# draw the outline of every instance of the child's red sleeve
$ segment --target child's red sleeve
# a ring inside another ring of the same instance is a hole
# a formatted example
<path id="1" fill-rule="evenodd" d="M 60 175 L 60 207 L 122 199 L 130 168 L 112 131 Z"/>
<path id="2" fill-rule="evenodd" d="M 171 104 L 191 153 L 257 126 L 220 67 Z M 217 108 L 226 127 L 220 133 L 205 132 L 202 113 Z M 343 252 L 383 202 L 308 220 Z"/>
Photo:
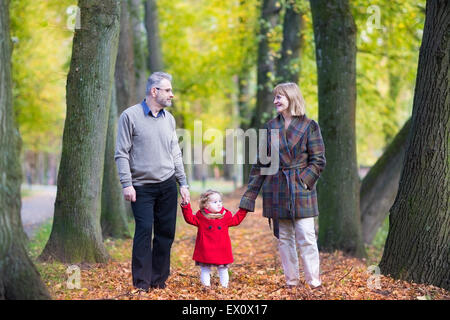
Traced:
<path id="1" fill-rule="evenodd" d="M 197 226 L 199 225 L 198 218 L 197 216 L 192 213 L 192 211 L 190 203 L 189 203 L 185 205 L 183 204 L 181 204 L 182 211 L 184 218 L 187 223 L 192 225 Z"/>
<path id="2" fill-rule="evenodd" d="M 240 208 L 237 212 L 231 219 L 229 226 L 236 226 L 240 224 L 246 216 L 246 215 L 248 211 Z"/>

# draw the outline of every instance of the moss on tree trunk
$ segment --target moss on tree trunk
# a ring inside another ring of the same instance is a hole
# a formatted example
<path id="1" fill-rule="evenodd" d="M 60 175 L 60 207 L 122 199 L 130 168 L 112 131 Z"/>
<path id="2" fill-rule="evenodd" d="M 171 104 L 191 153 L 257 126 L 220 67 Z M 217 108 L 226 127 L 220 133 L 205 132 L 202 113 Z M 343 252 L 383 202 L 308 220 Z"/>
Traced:
<path id="1" fill-rule="evenodd" d="M 63 137 L 63 143 L 52 232 L 40 259 L 55 259 L 65 262 L 105 262 L 109 257 L 103 244 L 100 223 L 102 181 L 107 127 L 118 42 L 120 11 L 119 2 L 114 0 L 102 1 L 98 0 L 94 1 L 80 0 L 78 5 L 81 13 L 81 28 L 76 30 L 74 38 L 71 64 L 67 82 L 67 111 Z"/>
<path id="2" fill-rule="evenodd" d="M 104 237 L 123 238 L 129 238 L 130 236 L 128 228 L 127 217 L 125 202 L 122 192 L 122 187 L 120 183 L 116 165 L 114 158 L 116 134 L 117 134 L 117 106 L 115 96 L 116 96 L 114 88 L 112 91 L 111 108 L 109 114 L 109 118 L 107 136 L 105 155 L 104 171 L 102 191 L 101 221 L 102 233 Z"/>
<path id="3" fill-rule="evenodd" d="M 362 239 L 359 202 L 359 179 L 357 171 L 355 121 L 356 95 L 356 27 L 347 0 L 332 1 L 318 0 L 310 1 L 312 13 L 316 48 L 316 59 L 318 72 L 319 114 L 319 119 L 326 150 L 327 165 L 318 183 L 319 221 L 319 244 L 322 250 L 333 250 L 338 249 L 356 256 L 364 256 L 365 252 Z"/>

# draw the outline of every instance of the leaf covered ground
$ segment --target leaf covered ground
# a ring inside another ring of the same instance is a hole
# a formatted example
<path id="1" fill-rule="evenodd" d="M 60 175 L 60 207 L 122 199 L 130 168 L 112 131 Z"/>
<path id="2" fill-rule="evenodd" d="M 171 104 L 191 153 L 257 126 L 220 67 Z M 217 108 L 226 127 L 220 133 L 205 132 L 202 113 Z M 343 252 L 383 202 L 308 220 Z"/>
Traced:
<path id="1" fill-rule="evenodd" d="M 155 289 L 147 293 L 134 292 L 131 277 L 131 258 L 132 240 L 117 240 L 107 239 L 105 243 L 112 258 L 109 263 L 99 264 L 78 264 L 80 271 L 80 288 L 68 289 L 67 280 L 76 274 L 68 268 L 69 264 L 51 263 L 37 263 L 40 272 L 49 289 L 53 299 L 80 299 L 167 300 L 236 300 L 305 300 L 351 300 L 355 299 L 364 300 L 435 300 L 450 299 L 450 292 L 434 286 L 405 282 L 381 275 L 377 278 L 365 259 L 358 259 L 346 256 L 338 251 L 331 253 L 320 252 L 322 289 L 312 290 L 305 284 L 300 262 L 301 280 L 300 286 L 290 289 L 286 288 L 277 248 L 277 243 L 270 230 L 266 219 L 261 217 L 260 201 L 255 212 L 249 213 L 241 225 L 229 229 L 233 248 L 234 262 L 230 268 L 230 281 L 228 289 L 220 288 L 217 272 L 213 274 L 211 281 L 211 289 L 205 290 L 199 281 L 199 271 L 192 259 L 196 232 L 196 228 L 185 223 L 179 211 L 176 238 L 172 247 L 171 272 L 166 289 Z M 243 190 L 238 190 L 224 198 L 225 207 L 235 212 Z M 197 209 L 197 201 L 193 200 L 193 209 Z"/>

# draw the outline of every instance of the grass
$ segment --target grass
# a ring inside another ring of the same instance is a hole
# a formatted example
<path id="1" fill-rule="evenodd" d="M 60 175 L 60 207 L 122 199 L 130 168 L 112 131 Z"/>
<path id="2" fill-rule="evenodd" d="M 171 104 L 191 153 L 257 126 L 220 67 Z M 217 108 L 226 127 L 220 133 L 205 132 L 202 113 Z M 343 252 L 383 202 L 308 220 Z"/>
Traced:
<path id="1" fill-rule="evenodd" d="M 366 245 L 366 249 L 368 256 L 367 265 L 378 265 L 382 257 L 384 247 L 388 233 L 389 229 L 389 217 L 387 216 L 383 222 L 383 223 L 377 232 L 371 245 Z"/>
<path id="2" fill-rule="evenodd" d="M 28 252 L 30 257 L 34 260 L 36 260 L 44 248 L 50 236 L 51 231 L 52 227 L 53 219 L 50 219 L 47 221 L 39 227 L 34 235 L 30 240 L 28 243 Z"/>

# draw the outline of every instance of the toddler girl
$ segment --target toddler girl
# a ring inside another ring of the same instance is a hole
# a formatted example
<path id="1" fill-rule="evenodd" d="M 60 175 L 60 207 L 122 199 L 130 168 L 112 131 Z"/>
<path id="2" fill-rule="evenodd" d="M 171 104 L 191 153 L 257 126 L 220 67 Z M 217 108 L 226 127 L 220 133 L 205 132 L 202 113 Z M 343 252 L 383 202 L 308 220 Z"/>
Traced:
<path id="1" fill-rule="evenodd" d="M 200 196 L 199 210 L 193 215 L 190 203 L 182 203 L 181 206 L 184 218 L 187 223 L 198 227 L 193 259 L 201 269 L 200 279 L 203 285 L 210 287 L 210 279 L 211 267 L 216 266 L 218 270 L 221 286 L 227 288 L 229 279 L 228 270 L 228 265 L 233 262 L 231 243 L 228 231 L 229 227 L 239 225 L 247 214 L 247 210 L 241 209 L 233 216 L 231 212 L 223 207 L 221 194 L 217 191 L 212 190 L 208 190 Z"/>

